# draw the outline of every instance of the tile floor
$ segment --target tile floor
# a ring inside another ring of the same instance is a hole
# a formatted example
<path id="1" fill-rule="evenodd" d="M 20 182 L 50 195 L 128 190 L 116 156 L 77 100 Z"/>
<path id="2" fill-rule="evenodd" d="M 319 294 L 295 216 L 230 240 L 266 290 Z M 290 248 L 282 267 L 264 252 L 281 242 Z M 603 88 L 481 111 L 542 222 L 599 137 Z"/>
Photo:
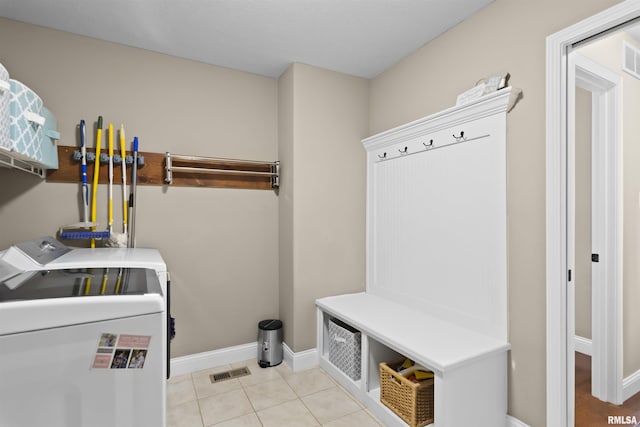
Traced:
<path id="1" fill-rule="evenodd" d="M 212 426 L 229 427 L 254 426 L 277 427 L 296 426 L 365 427 L 378 427 L 382 425 L 379 421 L 345 391 L 327 374 L 320 367 L 294 373 L 284 363 L 276 367 L 261 369 L 254 359 L 240 363 L 236 363 L 172 378 L 167 382 L 167 427 L 205 427 Z M 252 374 L 211 384 L 209 375 L 247 365 Z"/>

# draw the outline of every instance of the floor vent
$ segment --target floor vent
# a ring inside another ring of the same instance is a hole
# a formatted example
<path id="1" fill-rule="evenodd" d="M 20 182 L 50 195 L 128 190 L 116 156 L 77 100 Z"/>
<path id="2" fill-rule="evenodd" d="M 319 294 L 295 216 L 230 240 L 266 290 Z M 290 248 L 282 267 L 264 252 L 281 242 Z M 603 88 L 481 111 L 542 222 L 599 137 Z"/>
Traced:
<path id="1" fill-rule="evenodd" d="M 210 375 L 211 383 L 214 383 L 230 379 L 246 376 L 252 374 L 246 366 L 241 368 L 235 369 L 214 374 Z"/>

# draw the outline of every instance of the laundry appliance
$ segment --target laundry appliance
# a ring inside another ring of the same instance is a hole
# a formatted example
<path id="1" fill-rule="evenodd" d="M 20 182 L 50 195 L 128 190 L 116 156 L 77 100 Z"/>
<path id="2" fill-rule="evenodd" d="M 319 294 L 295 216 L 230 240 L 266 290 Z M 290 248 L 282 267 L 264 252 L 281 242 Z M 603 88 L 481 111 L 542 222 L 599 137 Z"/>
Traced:
<path id="1" fill-rule="evenodd" d="M 0 427 L 165 427 L 165 380 L 169 374 L 169 340 L 168 336 L 169 294 L 166 266 L 159 252 L 153 249 L 130 248 L 71 249 L 52 238 L 42 238 L 16 245 L 0 252 Z"/>

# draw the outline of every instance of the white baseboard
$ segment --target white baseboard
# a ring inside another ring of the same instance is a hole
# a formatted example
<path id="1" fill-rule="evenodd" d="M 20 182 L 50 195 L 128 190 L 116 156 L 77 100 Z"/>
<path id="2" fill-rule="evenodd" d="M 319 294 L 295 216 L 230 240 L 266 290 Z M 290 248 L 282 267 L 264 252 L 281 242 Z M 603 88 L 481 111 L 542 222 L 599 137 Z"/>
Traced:
<path id="1" fill-rule="evenodd" d="M 576 335 L 574 339 L 575 351 L 583 354 L 591 356 L 592 354 L 592 340 L 590 339 L 584 338 Z"/>
<path id="2" fill-rule="evenodd" d="M 640 391 L 640 369 L 638 371 L 623 379 L 623 401 L 625 401 Z"/>
<path id="3" fill-rule="evenodd" d="M 295 353 L 292 349 L 290 349 L 286 343 L 283 343 L 283 358 L 285 363 L 289 366 L 292 371 L 296 372 L 314 367 L 319 365 L 318 353 L 316 348 L 311 349 Z"/>
<path id="4" fill-rule="evenodd" d="M 227 364 L 240 362 L 257 358 L 257 342 L 224 348 L 216 350 L 178 357 L 171 358 L 170 362 L 171 372 L 171 376 L 178 376 Z M 286 343 L 283 343 L 283 361 L 295 372 L 318 366 L 319 362 L 317 349 L 313 348 L 308 350 L 295 353 L 288 347 Z"/>
<path id="5" fill-rule="evenodd" d="M 507 427 L 531 427 L 526 424 L 518 419 L 510 415 L 507 415 L 507 424 L 506 422 Z"/>
<path id="6" fill-rule="evenodd" d="M 185 356 L 170 358 L 171 376 L 175 376 L 187 374 L 201 370 L 208 369 L 218 366 L 257 358 L 257 342 L 246 344 L 205 352 Z"/>

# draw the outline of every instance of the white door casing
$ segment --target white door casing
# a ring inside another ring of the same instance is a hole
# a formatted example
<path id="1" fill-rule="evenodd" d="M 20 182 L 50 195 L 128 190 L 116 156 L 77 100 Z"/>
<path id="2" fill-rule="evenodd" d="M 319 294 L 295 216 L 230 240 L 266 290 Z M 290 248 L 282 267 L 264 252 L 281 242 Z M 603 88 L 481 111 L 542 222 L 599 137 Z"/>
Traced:
<path id="1" fill-rule="evenodd" d="M 566 164 L 568 152 L 567 115 L 567 90 L 568 86 L 567 69 L 567 58 L 570 48 L 573 44 L 625 23 L 640 16 L 640 0 L 628 0 L 547 37 L 546 44 L 547 59 L 546 64 L 546 244 L 547 340 L 546 356 L 547 368 L 547 426 L 551 427 L 573 425 L 573 401 L 569 406 L 568 349 L 573 345 L 568 343 L 567 334 L 567 308 L 568 271 L 574 267 L 569 262 L 567 246 L 567 176 Z"/>

